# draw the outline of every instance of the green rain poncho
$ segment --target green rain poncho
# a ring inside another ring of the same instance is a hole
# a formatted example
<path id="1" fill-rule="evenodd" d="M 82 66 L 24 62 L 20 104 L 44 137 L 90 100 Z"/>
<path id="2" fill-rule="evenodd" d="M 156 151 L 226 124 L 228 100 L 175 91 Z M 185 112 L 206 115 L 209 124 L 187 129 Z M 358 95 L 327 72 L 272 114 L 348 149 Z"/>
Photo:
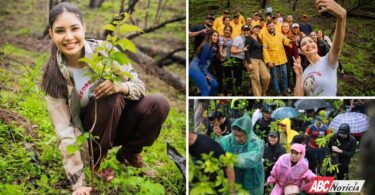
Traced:
<path id="1" fill-rule="evenodd" d="M 261 139 L 257 137 L 253 131 L 251 118 L 246 114 L 242 117 L 237 119 L 233 122 L 232 127 L 237 127 L 242 130 L 247 134 L 247 140 L 245 144 L 238 144 L 235 139 L 233 132 L 230 134 L 220 138 L 218 141 L 222 147 L 226 152 L 230 152 L 237 155 L 237 162 L 235 165 L 235 177 L 236 183 L 240 183 L 247 190 L 253 195 L 262 195 L 264 190 L 264 170 L 263 166 L 262 159 L 264 148 L 264 143 Z"/>

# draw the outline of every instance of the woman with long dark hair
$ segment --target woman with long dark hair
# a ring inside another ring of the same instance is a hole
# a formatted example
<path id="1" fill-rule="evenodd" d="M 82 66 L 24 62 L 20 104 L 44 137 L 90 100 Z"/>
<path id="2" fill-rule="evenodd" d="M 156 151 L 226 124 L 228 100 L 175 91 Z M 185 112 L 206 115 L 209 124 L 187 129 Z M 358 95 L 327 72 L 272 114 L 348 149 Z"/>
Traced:
<path id="1" fill-rule="evenodd" d="M 169 112 L 169 104 L 165 97 L 160 95 L 145 96 L 145 89 L 144 85 L 130 64 L 119 66 L 122 71 L 128 72 L 132 75 L 133 79 L 122 77 L 121 84 L 116 84 L 109 80 L 101 81 L 95 88 L 95 84 L 90 82 L 90 77 L 86 75 L 93 71 L 87 64 L 78 60 L 83 57 L 91 57 L 96 47 L 100 45 L 102 41 L 92 40 L 85 40 L 85 27 L 80 9 L 70 3 L 64 2 L 53 7 L 49 15 L 49 34 L 52 40 L 50 56 L 45 66 L 43 74 L 42 87 L 46 94 L 47 105 L 50 118 L 59 139 L 59 148 L 61 152 L 63 164 L 67 177 L 71 184 L 74 195 L 83 194 L 90 194 L 91 188 L 87 187 L 83 169 L 87 162 L 89 153 L 86 146 L 70 155 L 67 150 L 68 146 L 75 143 L 78 136 L 90 130 L 94 124 L 92 135 L 100 138 L 93 145 L 94 156 L 91 156 L 96 164 L 95 169 L 97 175 L 108 181 L 114 179 L 114 172 L 108 168 L 100 172 L 97 171 L 101 161 L 106 155 L 109 149 L 115 146 L 122 146 L 116 156 L 118 161 L 139 168 L 145 165 L 140 155 L 144 146 L 151 146 L 159 135 L 161 127 Z M 95 121 L 95 111 L 97 116 Z"/>
<path id="2" fill-rule="evenodd" d="M 284 22 L 282 25 L 282 31 L 281 31 L 284 36 L 291 40 L 291 43 L 287 46 L 284 45 L 284 47 L 288 62 L 287 63 L 287 70 L 288 86 L 291 86 L 295 85 L 295 78 L 296 78 L 295 74 L 293 70 L 293 57 L 297 58 L 299 56 L 298 51 L 297 42 L 296 38 L 293 34 L 291 30 L 290 25 L 288 22 Z M 288 89 L 288 93 L 291 93 L 291 91 L 289 87 Z"/>
<path id="3" fill-rule="evenodd" d="M 202 43 L 198 48 L 192 61 L 189 66 L 189 78 L 197 85 L 201 92 L 201 96 L 215 95 L 218 87 L 218 83 L 212 74 L 208 71 L 211 61 L 215 54 L 218 47 L 218 41 L 219 35 L 217 31 L 211 31 L 206 35 L 205 39 Z"/>
<path id="4" fill-rule="evenodd" d="M 318 46 L 311 37 L 307 36 L 303 37 L 300 41 L 300 47 L 301 51 L 306 57 L 310 64 L 304 71 L 302 68 L 300 58 L 295 59 L 294 66 L 294 70 L 297 76 L 296 86 L 294 91 L 296 96 L 301 96 L 305 95 L 312 96 L 336 96 L 337 90 L 337 74 L 338 60 L 345 37 L 346 15 L 346 10 L 333 0 L 326 1 L 316 0 L 316 6 L 319 10 L 320 13 L 325 12 L 329 12 L 337 18 L 334 43 L 326 56 L 320 57 L 318 53 Z"/>
<path id="5" fill-rule="evenodd" d="M 219 37 L 217 53 L 216 51 L 216 58 L 211 62 L 215 64 L 214 65 L 213 69 L 215 70 L 215 75 L 219 86 L 218 87 L 218 91 L 219 95 L 223 95 L 223 93 L 226 94 L 226 93 L 223 89 L 223 76 L 225 73 L 225 78 L 232 78 L 231 72 L 231 68 L 226 66 L 224 66 L 225 62 L 230 58 L 230 49 L 233 42 L 231 35 L 233 30 L 231 25 L 224 27 L 224 35 Z"/>

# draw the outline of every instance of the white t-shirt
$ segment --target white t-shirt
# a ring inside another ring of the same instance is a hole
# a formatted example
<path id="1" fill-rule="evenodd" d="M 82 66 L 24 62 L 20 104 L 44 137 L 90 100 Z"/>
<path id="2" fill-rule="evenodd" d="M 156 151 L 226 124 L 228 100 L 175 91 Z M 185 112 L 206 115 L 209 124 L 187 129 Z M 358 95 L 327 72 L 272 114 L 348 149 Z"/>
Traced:
<path id="1" fill-rule="evenodd" d="M 325 56 L 320 58 L 316 64 L 312 64 L 307 67 L 304 71 L 302 77 L 303 81 L 303 85 L 305 93 L 309 96 L 336 96 L 337 90 L 337 72 L 338 62 L 336 62 L 334 69 L 329 63 L 328 54 Z"/>
<path id="2" fill-rule="evenodd" d="M 73 77 L 75 84 L 76 89 L 79 97 L 80 103 L 81 108 L 85 107 L 88 105 L 90 97 L 92 96 L 94 84 L 90 82 L 90 76 L 84 74 L 93 71 L 88 67 L 90 66 L 85 66 L 85 67 L 78 69 L 79 68 L 74 68 L 68 67 L 72 72 L 73 73 Z"/>
<path id="3" fill-rule="evenodd" d="M 253 128 L 255 124 L 258 119 L 262 118 L 262 113 L 260 109 L 255 109 L 257 110 L 253 113 L 252 118 L 252 122 Z"/>
<path id="4" fill-rule="evenodd" d="M 233 40 L 232 46 L 235 46 L 239 48 L 237 49 L 243 49 L 245 45 L 245 39 L 242 35 L 240 36 L 235 37 L 234 42 Z M 231 54 L 232 57 L 237 57 L 235 58 L 244 59 L 245 57 L 245 52 L 240 52 L 242 53 L 235 54 Z"/>

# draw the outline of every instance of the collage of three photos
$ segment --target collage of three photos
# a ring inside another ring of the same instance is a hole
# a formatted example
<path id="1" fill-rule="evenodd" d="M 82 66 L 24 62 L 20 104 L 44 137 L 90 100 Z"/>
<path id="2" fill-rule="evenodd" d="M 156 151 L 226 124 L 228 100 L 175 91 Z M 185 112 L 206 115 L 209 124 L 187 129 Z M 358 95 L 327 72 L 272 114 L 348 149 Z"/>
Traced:
<path id="1" fill-rule="evenodd" d="M 0 1 L 1 40 L 0 48 L 0 194 L 69 194 L 78 195 L 101 194 L 187 194 L 195 195 L 214 194 L 288 195 L 295 194 L 375 194 L 373 165 L 375 107 L 374 66 L 374 50 L 375 40 L 373 36 L 375 1 L 314 0 L 310 1 L 284 0 L 142 0 L 28 0 Z"/>

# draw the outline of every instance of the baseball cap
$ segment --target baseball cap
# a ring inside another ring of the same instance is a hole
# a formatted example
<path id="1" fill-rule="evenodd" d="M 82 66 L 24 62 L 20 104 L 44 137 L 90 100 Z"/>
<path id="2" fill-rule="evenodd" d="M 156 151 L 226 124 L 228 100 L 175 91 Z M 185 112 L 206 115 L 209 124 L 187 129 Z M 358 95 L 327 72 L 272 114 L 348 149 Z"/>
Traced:
<path id="1" fill-rule="evenodd" d="M 215 19 L 214 16 L 210 15 L 208 15 L 207 14 L 206 19 L 210 20 L 214 20 Z"/>
<path id="2" fill-rule="evenodd" d="M 293 23 L 292 26 L 292 28 L 296 28 L 295 27 L 299 28 L 299 24 L 297 23 Z"/>
<path id="3" fill-rule="evenodd" d="M 253 26 L 252 25 L 252 29 L 254 29 L 256 27 L 260 28 L 260 26 L 261 25 L 257 24 Z"/>
<path id="4" fill-rule="evenodd" d="M 276 131 L 269 131 L 271 132 L 267 135 L 273 137 L 278 137 L 278 132 Z"/>
<path id="5" fill-rule="evenodd" d="M 243 25 L 241 28 L 241 30 L 250 30 L 250 26 L 246 25 Z"/>

